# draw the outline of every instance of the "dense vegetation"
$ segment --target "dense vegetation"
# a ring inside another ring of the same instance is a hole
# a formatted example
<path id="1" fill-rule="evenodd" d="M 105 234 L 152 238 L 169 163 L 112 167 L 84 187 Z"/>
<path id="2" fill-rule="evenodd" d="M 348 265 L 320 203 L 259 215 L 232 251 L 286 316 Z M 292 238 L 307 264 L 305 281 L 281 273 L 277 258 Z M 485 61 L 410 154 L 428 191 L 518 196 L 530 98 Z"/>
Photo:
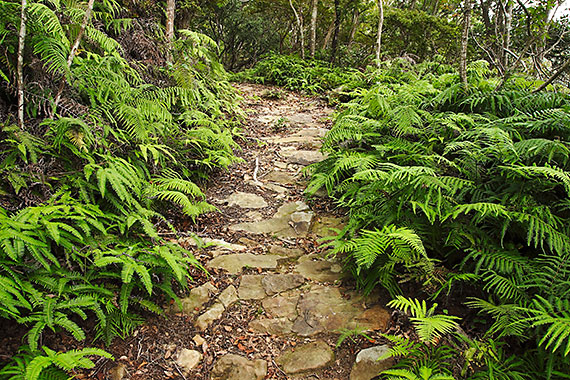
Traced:
<path id="1" fill-rule="evenodd" d="M 173 45 L 171 63 L 159 71 L 125 59 L 122 46 L 109 35 L 123 33 L 134 20 L 118 19 L 118 4 L 111 0 L 96 4 L 92 21 L 87 24 L 80 54 L 68 60 L 74 39 L 87 10 L 78 3 L 54 2 L 29 2 L 24 56 L 29 83 L 25 88 L 25 123 L 18 127 L 15 118 L 4 119 L 1 125 L 0 166 L 0 317 L 13 320 L 29 329 L 22 354 L 0 372 L 0 378 L 36 379 L 40 376 L 57 376 L 57 370 L 42 370 L 53 365 L 66 370 L 94 365 L 86 356 L 95 354 L 109 356 L 105 351 L 94 349 L 57 353 L 41 344 L 44 331 L 66 331 L 79 341 L 87 338 L 83 320 L 94 321 L 95 337 L 109 343 L 116 336 L 124 337 L 143 320 L 137 315 L 144 309 L 159 313 L 167 299 L 177 300 L 175 289 L 188 286 L 191 268 L 199 266 L 192 253 L 162 238 L 160 231 L 174 231 L 174 223 L 216 209 L 203 201 L 203 193 L 195 181 L 217 168 L 224 168 L 234 161 L 232 131 L 237 110 L 234 91 L 225 80 L 225 71 L 217 61 L 217 44 L 207 36 L 182 30 Z M 9 89 L 16 77 L 18 35 L 15 31 L 20 19 L 20 3 L 2 1 L 0 5 L 0 35 L 3 57 L 0 61 L 0 72 L 6 81 L 1 92 L 5 102 L 16 103 Z M 55 101 L 60 85 L 66 89 L 58 106 Z"/>

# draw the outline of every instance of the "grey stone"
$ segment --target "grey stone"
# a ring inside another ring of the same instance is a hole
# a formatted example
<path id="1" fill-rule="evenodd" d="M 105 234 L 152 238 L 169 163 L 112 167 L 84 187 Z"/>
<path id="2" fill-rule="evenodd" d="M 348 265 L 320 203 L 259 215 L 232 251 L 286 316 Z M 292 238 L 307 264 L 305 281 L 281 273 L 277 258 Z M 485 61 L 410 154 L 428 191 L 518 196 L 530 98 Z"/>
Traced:
<path id="1" fill-rule="evenodd" d="M 278 357 L 277 362 L 287 374 L 296 374 L 314 370 L 329 366 L 334 360 L 334 353 L 330 347 L 323 340 L 314 342 L 295 347 L 294 351 L 290 349 L 283 353 Z"/>
<path id="2" fill-rule="evenodd" d="M 288 319 L 289 318 L 273 318 L 272 319 L 266 318 L 258 319 L 254 320 L 249 323 L 248 328 L 252 329 L 256 333 L 276 335 L 286 335 L 291 333 L 292 331 L 293 322 Z"/>
<path id="3" fill-rule="evenodd" d="M 208 310 L 198 317 L 195 324 L 198 329 L 202 331 L 206 330 L 213 322 L 219 319 L 222 315 L 225 309 L 222 303 L 218 302 L 211 306 Z"/>
<path id="4" fill-rule="evenodd" d="M 370 380 L 378 376 L 380 372 L 390 368 L 393 364 L 393 359 L 389 358 L 380 360 L 376 360 L 388 352 L 390 348 L 388 345 L 382 345 L 365 349 L 360 351 L 357 356 L 350 375 L 350 380 Z"/>
<path id="5" fill-rule="evenodd" d="M 291 214 L 291 221 L 293 224 L 294 228 L 297 233 L 304 234 L 306 235 L 309 230 L 314 214 L 312 211 L 298 211 Z"/>
<path id="6" fill-rule="evenodd" d="M 287 167 L 287 163 L 279 161 L 275 161 L 277 162 L 274 162 L 274 164 L 277 168 L 286 169 Z"/>
<path id="7" fill-rule="evenodd" d="M 227 270 L 229 273 L 236 274 L 242 271 L 244 267 L 271 269 L 277 268 L 278 260 L 284 258 L 276 255 L 256 255 L 249 253 L 245 253 L 243 254 L 232 254 L 219 256 L 209 261 L 207 266 L 211 268 L 219 268 Z"/>
<path id="8" fill-rule="evenodd" d="M 267 362 L 260 359 L 250 361 L 246 358 L 235 354 L 227 354 L 218 359 L 211 371 L 211 380 L 260 380 L 264 379 L 267 373 Z"/>
<path id="9" fill-rule="evenodd" d="M 237 206 L 243 208 L 252 209 L 263 208 L 268 206 L 267 202 L 260 196 L 255 194 L 240 192 L 235 192 L 223 201 L 228 203 L 228 206 Z"/>
<path id="10" fill-rule="evenodd" d="M 284 194 L 289 191 L 288 190 L 287 188 L 277 185 L 270 183 L 266 183 L 268 184 L 263 184 L 263 188 L 265 188 L 276 193 L 283 194 Z"/>
<path id="11" fill-rule="evenodd" d="M 225 308 L 227 308 L 237 301 L 238 301 L 238 297 L 236 288 L 232 285 L 230 285 L 222 292 L 218 298 L 218 301 L 222 303 Z"/>
<path id="12" fill-rule="evenodd" d="M 310 124 L 314 123 L 314 121 L 312 113 L 295 113 L 288 116 L 288 118 L 289 122 L 293 125 L 303 125 Z"/>
<path id="13" fill-rule="evenodd" d="M 212 295 L 217 291 L 217 288 L 208 282 L 198 287 L 191 289 L 189 296 L 181 299 L 182 307 L 181 311 L 175 303 L 171 308 L 171 312 L 181 312 L 187 315 L 192 315 L 198 313 L 199 309 L 207 302 L 211 299 Z"/>
<path id="14" fill-rule="evenodd" d="M 202 358 L 202 354 L 198 351 L 186 349 L 182 349 L 180 352 L 176 361 L 177 365 L 183 369 L 183 371 L 187 372 L 191 370 L 196 367 Z"/>
<path id="15" fill-rule="evenodd" d="M 255 299 L 263 299 L 266 295 L 262 285 L 262 280 L 263 276 L 257 275 L 244 275 L 242 277 L 238 291 L 240 299 L 246 300 Z"/>
<path id="16" fill-rule="evenodd" d="M 275 170 L 270 173 L 266 176 L 265 175 L 264 180 L 277 183 L 280 184 L 288 185 L 295 184 L 296 180 L 293 176 L 285 172 Z"/>
<path id="17" fill-rule="evenodd" d="M 297 310 L 296 306 L 300 295 L 296 294 L 294 295 L 277 296 L 275 297 L 267 298 L 262 301 L 262 305 L 264 309 L 267 313 L 273 317 L 284 317 L 289 319 L 292 321 L 296 319 L 297 315 Z"/>
<path id="18" fill-rule="evenodd" d="M 311 280 L 322 282 L 333 282 L 339 280 L 341 276 L 341 267 L 337 264 L 329 261 L 323 260 L 316 261 L 308 260 L 304 260 L 297 265 L 295 269 L 296 272 Z"/>
<path id="19" fill-rule="evenodd" d="M 231 231 L 245 231 L 250 233 L 259 234 L 267 233 L 275 235 L 279 237 L 293 237 L 306 236 L 307 231 L 297 231 L 295 224 L 292 220 L 292 214 L 308 210 L 310 209 L 305 203 L 301 201 L 286 203 L 279 208 L 272 218 L 256 222 L 249 222 L 236 224 L 229 227 Z M 298 215 L 294 217 L 302 224 L 306 219 L 308 215 Z"/>
<path id="20" fill-rule="evenodd" d="M 288 274 L 271 274 L 263 277 L 262 284 L 266 294 L 270 296 L 288 290 L 293 289 L 298 287 L 304 283 L 304 279 L 302 275 Z"/>
<path id="21" fill-rule="evenodd" d="M 230 251 L 234 251 L 241 252 L 246 250 L 247 246 L 230 243 L 220 239 L 202 238 L 203 242 L 208 246 L 215 246 L 222 250 Z"/>
<path id="22" fill-rule="evenodd" d="M 320 152 L 313 150 L 287 150 L 281 152 L 281 155 L 286 158 L 289 163 L 297 164 L 302 165 L 308 165 L 313 163 L 320 162 L 327 157 Z"/>
<path id="23" fill-rule="evenodd" d="M 296 258 L 301 256 L 305 253 L 302 249 L 298 248 L 287 248 L 280 246 L 276 245 L 273 245 L 269 247 L 269 253 L 274 254 L 291 258 Z"/>

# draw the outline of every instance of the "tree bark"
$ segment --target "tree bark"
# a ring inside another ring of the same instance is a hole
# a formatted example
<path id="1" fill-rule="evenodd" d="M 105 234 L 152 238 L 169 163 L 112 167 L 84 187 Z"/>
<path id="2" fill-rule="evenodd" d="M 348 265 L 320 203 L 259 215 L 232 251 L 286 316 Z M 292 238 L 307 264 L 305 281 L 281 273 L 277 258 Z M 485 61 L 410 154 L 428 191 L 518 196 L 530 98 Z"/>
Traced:
<path id="1" fill-rule="evenodd" d="M 68 57 L 67 62 L 67 67 L 71 68 L 73 61 L 79 47 L 82 37 L 91 18 L 95 0 L 89 0 L 85 14 L 77 36 L 73 44 Z M 50 119 L 52 117 L 59 103 L 66 81 L 65 76 L 60 83 L 54 102 L 52 109 L 49 115 Z"/>
<path id="2" fill-rule="evenodd" d="M 331 49 L 331 53 L 330 62 L 334 63 L 336 56 L 337 49 L 338 43 L 338 36 L 340 29 L 340 0 L 335 0 L 334 2 L 335 16 L 334 26 L 334 30 Z"/>
<path id="3" fill-rule="evenodd" d="M 468 84 L 467 77 L 467 68 L 466 70 L 467 62 L 467 53 L 469 33 L 471 12 L 471 0 L 465 0 L 464 5 L 464 15 L 463 30 L 461 42 L 460 62 L 459 69 L 460 78 L 461 82 L 466 85 Z"/>
<path id="4" fill-rule="evenodd" d="M 312 0 L 311 24 L 311 40 L 310 53 L 312 58 L 314 58 L 315 54 L 316 46 L 316 31 L 317 27 L 318 5 L 318 0 Z"/>
<path id="5" fill-rule="evenodd" d="M 546 80 L 547 81 L 532 92 L 536 93 L 544 89 L 561 75 L 570 65 L 570 59 L 568 59 L 557 71 Z"/>
<path id="6" fill-rule="evenodd" d="M 380 69 L 381 61 L 380 62 L 381 45 L 382 31 L 383 27 L 384 17 L 383 0 L 377 0 L 379 16 L 378 28 L 377 32 L 376 51 L 376 64 Z"/>
<path id="7" fill-rule="evenodd" d="M 300 44 L 301 56 L 304 60 L 305 56 L 304 47 L 304 37 L 303 26 L 300 18 L 299 15 L 292 2 L 292 0 L 288 0 L 291 8 L 292 9 L 295 16 L 297 22 L 297 26 L 300 34 Z"/>
<path id="8" fill-rule="evenodd" d="M 503 50 L 502 55 L 502 64 L 505 70 L 507 69 L 508 65 L 508 52 L 510 48 L 512 22 L 513 2 L 509 0 L 505 8 L 504 23 L 502 50 Z"/>
<path id="9" fill-rule="evenodd" d="M 329 42 L 332 36 L 332 34 L 334 30 L 334 20 L 329 27 L 326 34 L 323 42 L 322 49 L 325 50 L 329 44 Z"/>
<path id="10" fill-rule="evenodd" d="M 18 124 L 21 130 L 24 128 L 24 81 L 23 70 L 24 54 L 26 31 L 26 25 L 27 15 L 26 17 L 27 0 L 21 0 L 21 20 L 19 34 L 18 52 L 17 69 L 18 102 Z"/>
<path id="11" fill-rule="evenodd" d="M 171 50 L 174 37 L 174 31 L 175 9 L 176 4 L 175 0 L 167 0 L 166 19 L 166 32 L 165 32 L 167 43 L 167 50 L 168 48 L 167 57 L 167 61 L 172 63 L 172 54 Z"/>
<path id="12" fill-rule="evenodd" d="M 353 19 L 353 24 L 349 35 L 349 39 L 347 45 L 347 50 L 349 50 L 351 46 L 354 41 L 355 34 L 359 24 L 360 12 L 357 8 L 354 12 Z"/>

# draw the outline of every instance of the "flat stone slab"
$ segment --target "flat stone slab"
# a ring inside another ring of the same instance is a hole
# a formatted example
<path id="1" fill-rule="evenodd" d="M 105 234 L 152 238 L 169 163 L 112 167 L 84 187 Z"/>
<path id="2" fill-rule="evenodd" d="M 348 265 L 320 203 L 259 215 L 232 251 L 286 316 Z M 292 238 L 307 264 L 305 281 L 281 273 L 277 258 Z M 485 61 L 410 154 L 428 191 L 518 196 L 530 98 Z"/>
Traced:
<path id="1" fill-rule="evenodd" d="M 260 380 L 264 379 L 267 373 L 267 362 L 260 359 L 250 361 L 245 357 L 233 354 L 227 354 L 218 359 L 211 371 L 211 380 Z"/>
<path id="2" fill-rule="evenodd" d="M 301 258 L 299 263 L 296 267 L 294 271 L 309 279 L 320 282 L 335 282 L 341 278 L 342 267 L 339 264 L 325 260 L 314 260 L 309 256 Z"/>
<path id="3" fill-rule="evenodd" d="M 263 178 L 266 181 L 273 182 L 284 185 L 292 185 L 296 183 L 296 181 L 295 177 L 288 173 L 281 171 L 273 170 L 275 171 L 270 172 L 268 175 Z"/>
<path id="4" fill-rule="evenodd" d="M 263 318 L 254 320 L 249 323 L 248 328 L 249 329 L 253 330 L 253 332 L 261 334 L 279 335 L 281 336 L 291 334 L 292 330 L 293 322 L 288 319 L 289 318 Z"/>
<path id="5" fill-rule="evenodd" d="M 170 309 L 170 312 L 181 312 L 187 315 L 192 315 L 196 314 L 203 305 L 210 300 L 212 296 L 217 292 L 217 288 L 209 282 L 194 288 L 190 290 L 189 296 L 181 299 L 182 310 L 174 303 Z"/>
<path id="6" fill-rule="evenodd" d="M 249 253 L 245 253 L 241 254 L 232 254 L 219 256 L 209 261 L 207 266 L 211 268 L 218 268 L 223 269 L 233 274 L 236 274 L 242 271 L 244 267 L 260 268 L 267 269 L 273 269 L 277 267 L 279 259 L 283 259 L 283 257 L 275 255 L 256 255 Z"/>
<path id="7" fill-rule="evenodd" d="M 303 276 L 294 274 L 271 274 L 263 277 L 262 281 L 262 285 L 267 295 L 272 296 L 272 295 L 296 288 L 303 284 L 305 281 Z"/>
<path id="8" fill-rule="evenodd" d="M 281 354 L 276 361 L 282 368 L 285 373 L 290 374 L 296 374 L 319 369 L 328 366 L 334 362 L 334 353 L 330 347 L 324 341 L 318 341 L 295 347 L 295 350 L 290 349 Z"/>
<path id="9" fill-rule="evenodd" d="M 281 155 L 286 158 L 289 163 L 297 164 L 302 165 L 307 165 L 318 162 L 322 161 L 327 157 L 320 152 L 315 150 L 282 150 Z"/>
<path id="10" fill-rule="evenodd" d="M 389 352 L 390 348 L 388 345 L 382 345 L 361 350 L 357 355 L 356 359 L 351 371 L 350 380 L 370 380 L 377 377 L 380 372 L 390 368 L 394 363 L 392 358 L 379 360 L 377 359 Z"/>
<path id="11" fill-rule="evenodd" d="M 305 253 L 302 249 L 298 248 L 288 248 L 276 245 L 271 245 L 269 248 L 269 253 L 278 255 L 290 258 L 296 258 L 301 256 Z"/>
<path id="12" fill-rule="evenodd" d="M 238 294 L 240 299 L 246 300 L 257 299 L 262 299 L 266 297 L 265 291 L 262 285 L 262 280 L 263 276 L 257 275 L 244 275 L 241 279 L 240 285 L 238 289 Z"/>
<path id="13" fill-rule="evenodd" d="M 311 232 L 319 237 L 332 236 L 337 236 L 335 229 L 342 230 L 346 225 L 346 221 L 343 219 L 330 216 L 319 216 L 314 222 L 311 228 Z"/>
<path id="14" fill-rule="evenodd" d="M 267 298 L 262 301 L 262 305 L 266 313 L 273 317 L 278 318 L 286 318 L 293 321 L 297 318 L 297 305 L 299 298 L 299 294 L 294 294 L 290 295 L 286 295 Z"/>
<path id="15" fill-rule="evenodd" d="M 227 308 L 234 304 L 234 303 L 238 301 L 238 296 L 236 288 L 232 285 L 229 285 L 220 295 L 217 300 L 222 303 L 225 308 Z"/>
<path id="16" fill-rule="evenodd" d="M 306 236 L 310 227 L 310 223 L 314 214 L 305 203 L 301 201 L 286 203 L 279 208 L 272 218 L 256 222 L 250 222 L 235 224 L 228 228 L 233 231 L 243 231 L 255 234 L 271 234 L 280 237 L 286 237 L 290 238 Z"/>
<path id="17" fill-rule="evenodd" d="M 264 208 L 268 206 L 267 202 L 260 196 L 255 194 L 240 192 L 235 192 L 223 201 L 229 205 L 227 206 L 236 206 L 247 209 L 253 209 Z"/>

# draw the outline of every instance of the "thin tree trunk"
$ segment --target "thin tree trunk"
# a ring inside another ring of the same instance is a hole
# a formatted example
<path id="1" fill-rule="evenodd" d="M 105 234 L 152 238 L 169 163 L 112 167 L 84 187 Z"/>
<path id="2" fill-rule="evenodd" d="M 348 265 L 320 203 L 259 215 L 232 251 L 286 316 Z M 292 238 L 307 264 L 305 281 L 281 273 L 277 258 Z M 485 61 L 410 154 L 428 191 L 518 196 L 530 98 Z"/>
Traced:
<path id="1" fill-rule="evenodd" d="M 353 17 L 353 24 L 349 35 L 349 39 L 347 45 L 347 50 L 349 50 L 351 46 L 354 41 L 355 34 L 359 24 L 360 13 L 358 9 L 356 9 L 354 14 Z"/>
<path id="2" fill-rule="evenodd" d="M 70 69 L 80 44 L 82 37 L 91 18 L 92 12 L 94 5 L 95 0 L 89 0 L 85 14 L 77 36 L 73 44 L 68 57 L 67 62 L 67 67 Z M 52 109 L 49 115 L 50 119 L 52 117 L 58 105 L 62 95 L 66 81 L 65 76 L 60 83 L 54 102 Z"/>
<path id="3" fill-rule="evenodd" d="M 503 50 L 502 55 L 502 64 L 505 70 L 507 69 L 508 65 L 508 52 L 510 48 L 511 32 L 512 26 L 512 22 L 513 2 L 510 0 L 505 8 L 504 23 L 503 39 L 502 50 Z"/>
<path id="4" fill-rule="evenodd" d="M 334 63 L 336 56 L 338 41 L 338 36 L 340 29 L 340 0 L 335 0 L 334 2 L 335 16 L 334 26 L 334 30 L 331 49 L 331 53 L 330 62 Z"/>
<path id="5" fill-rule="evenodd" d="M 556 72 L 547 79 L 545 83 L 544 83 L 532 92 L 534 93 L 538 92 L 544 89 L 561 75 L 570 65 L 570 59 L 568 59 Z"/>
<path id="6" fill-rule="evenodd" d="M 317 26 L 318 4 L 318 0 L 312 0 L 311 24 L 311 40 L 310 53 L 312 58 L 314 58 L 315 54 L 316 46 L 316 32 Z"/>
<path id="7" fill-rule="evenodd" d="M 303 26 L 300 18 L 299 15 L 292 2 L 292 0 L 288 0 L 291 8 L 292 9 L 295 16 L 297 22 L 297 26 L 300 34 L 300 44 L 301 56 L 304 60 L 305 56 L 304 47 L 304 37 Z"/>
<path id="8" fill-rule="evenodd" d="M 460 61 L 459 72 L 461 81 L 466 85 L 468 84 L 467 77 L 467 68 L 466 70 L 467 62 L 467 54 L 469 31 L 470 26 L 471 8 L 471 0 L 465 0 L 464 5 L 464 22 L 461 43 Z"/>
<path id="9" fill-rule="evenodd" d="M 332 36 L 332 34 L 334 30 L 334 20 L 329 27 L 326 34 L 323 42 L 322 49 L 325 50 L 329 44 L 329 42 Z"/>
<path id="10" fill-rule="evenodd" d="M 382 31 L 383 27 L 384 17 L 383 0 L 377 0 L 379 16 L 378 28 L 377 32 L 376 51 L 376 63 L 378 67 L 380 67 L 381 61 L 380 62 L 381 45 Z"/>
<path id="11" fill-rule="evenodd" d="M 172 63 L 172 51 L 171 53 L 173 38 L 174 40 L 174 31 L 175 9 L 176 4 L 175 0 L 167 0 L 166 19 L 166 28 L 167 50 L 168 48 L 167 57 L 167 61 Z"/>
<path id="12" fill-rule="evenodd" d="M 26 22 L 27 18 L 26 16 L 27 0 L 21 0 L 21 20 L 19 34 L 18 52 L 17 71 L 18 99 L 18 122 L 20 129 L 24 129 L 24 81 L 23 70 L 24 54 L 26 31 Z"/>

